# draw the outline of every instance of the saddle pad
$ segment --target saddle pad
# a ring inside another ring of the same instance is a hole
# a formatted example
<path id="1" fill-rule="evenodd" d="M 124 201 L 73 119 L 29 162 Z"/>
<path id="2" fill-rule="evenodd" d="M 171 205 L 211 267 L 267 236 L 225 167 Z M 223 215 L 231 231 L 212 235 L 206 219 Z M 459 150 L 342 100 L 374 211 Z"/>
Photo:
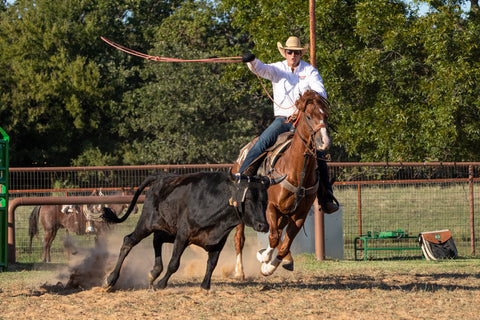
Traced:
<path id="1" fill-rule="evenodd" d="M 448 258 L 454 258 L 458 257 L 457 249 L 453 240 L 451 230 L 439 230 L 441 231 L 424 232 L 419 235 L 419 240 L 424 256 L 426 260 L 436 260 Z"/>

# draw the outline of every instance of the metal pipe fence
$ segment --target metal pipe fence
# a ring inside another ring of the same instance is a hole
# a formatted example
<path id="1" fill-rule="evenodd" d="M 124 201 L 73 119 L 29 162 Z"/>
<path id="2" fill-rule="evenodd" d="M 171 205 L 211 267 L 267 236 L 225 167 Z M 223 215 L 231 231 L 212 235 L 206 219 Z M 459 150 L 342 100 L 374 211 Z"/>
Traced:
<path id="1" fill-rule="evenodd" d="M 474 256 L 478 241 L 476 237 L 475 213 L 479 195 L 480 163 L 474 162 L 464 163 L 329 163 L 330 177 L 335 181 L 334 192 L 343 209 L 344 259 L 354 259 L 354 238 L 369 232 L 390 231 L 400 229 L 412 235 L 417 235 L 422 232 L 444 229 L 451 229 L 460 256 Z M 200 171 L 228 171 L 233 167 L 229 164 L 219 165 L 181 165 L 89 167 L 39 168 L 10 168 L 10 199 L 32 196 L 64 196 L 87 195 L 94 189 L 102 189 L 104 193 L 108 194 L 123 187 L 136 187 L 150 174 L 161 171 L 188 173 Z M 22 229 L 28 229 L 28 215 L 32 208 L 26 208 L 16 218 L 16 229 L 17 257 L 21 258 L 26 251 L 27 241 L 20 239 L 24 233 Z M 421 252 L 380 251 L 371 253 L 371 258 L 408 258 L 421 256 Z M 41 250 L 38 245 L 34 250 Z"/>

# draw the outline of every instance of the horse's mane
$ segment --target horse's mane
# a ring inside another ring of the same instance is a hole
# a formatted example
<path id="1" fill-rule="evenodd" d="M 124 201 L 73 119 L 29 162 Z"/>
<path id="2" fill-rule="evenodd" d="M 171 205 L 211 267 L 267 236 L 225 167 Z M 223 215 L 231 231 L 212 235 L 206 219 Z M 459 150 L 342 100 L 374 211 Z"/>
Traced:
<path id="1" fill-rule="evenodd" d="M 299 111 L 304 112 L 306 108 L 307 105 L 312 101 L 315 105 L 317 107 L 324 111 L 328 117 L 329 111 L 329 104 L 327 100 L 322 96 L 316 92 L 312 90 L 307 90 L 296 102 L 296 106 Z"/>

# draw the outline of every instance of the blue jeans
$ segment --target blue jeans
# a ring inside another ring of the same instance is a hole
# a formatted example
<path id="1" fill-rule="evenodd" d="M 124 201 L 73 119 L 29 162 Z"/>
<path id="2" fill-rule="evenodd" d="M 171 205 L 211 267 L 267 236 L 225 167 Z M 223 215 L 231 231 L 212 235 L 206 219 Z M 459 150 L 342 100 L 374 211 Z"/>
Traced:
<path id="1" fill-rule="evenodd" d="M 239 170 L 239 173 L 243 173 L 244 170 L 258 157 L 267 149 L 275 143 L 277 138 L 280 134 L 291 130 L 294 126 L 290 123 L 285 123 L 287 117 L 277 117 L 267 128 L 260 136 L 254 145 L 249 151 Z"/>

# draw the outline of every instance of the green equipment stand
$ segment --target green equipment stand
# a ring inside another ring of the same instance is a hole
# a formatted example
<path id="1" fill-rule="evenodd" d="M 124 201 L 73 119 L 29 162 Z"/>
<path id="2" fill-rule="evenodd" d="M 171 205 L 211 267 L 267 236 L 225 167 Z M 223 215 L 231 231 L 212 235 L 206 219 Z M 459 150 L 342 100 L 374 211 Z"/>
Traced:
<path id="1" fill-rule="evenodd" d="M 6 271 L 8 266 L 8 205 L 9 189 L 8 185 L 9 179 L 9 137 L 0 126 L 0 270 Z"/>
<path id="2" fill-rule="evenodd" d="M 409 234 L 401 229 L 397 229 L 396 231 L 373 232 L 369 232 L 365 235 L 358 237 L 354 238 L 354 247 L 355 261 L 359 260 L 357 255 L 357 251 L 363 251 L 363 260 L 366 261 L 368 260 L 367 253 L 368 251 L 387 250 L 422 250 L 417 240 L 415 245 L 405 245 L 402 241 L 409 239 L 414 239 L 418 240 L 418 236 L 409 236 Z M 391 242 L 393 243 L 397 242 L 401 245 L 396 246 L 386 245 L 386 242 Z M 378 246 L 372 244 L 378 241 L 378 240 L 382 240 L 383 245 Z M 372 245 L 369 246 L 369 241 Z"/>

